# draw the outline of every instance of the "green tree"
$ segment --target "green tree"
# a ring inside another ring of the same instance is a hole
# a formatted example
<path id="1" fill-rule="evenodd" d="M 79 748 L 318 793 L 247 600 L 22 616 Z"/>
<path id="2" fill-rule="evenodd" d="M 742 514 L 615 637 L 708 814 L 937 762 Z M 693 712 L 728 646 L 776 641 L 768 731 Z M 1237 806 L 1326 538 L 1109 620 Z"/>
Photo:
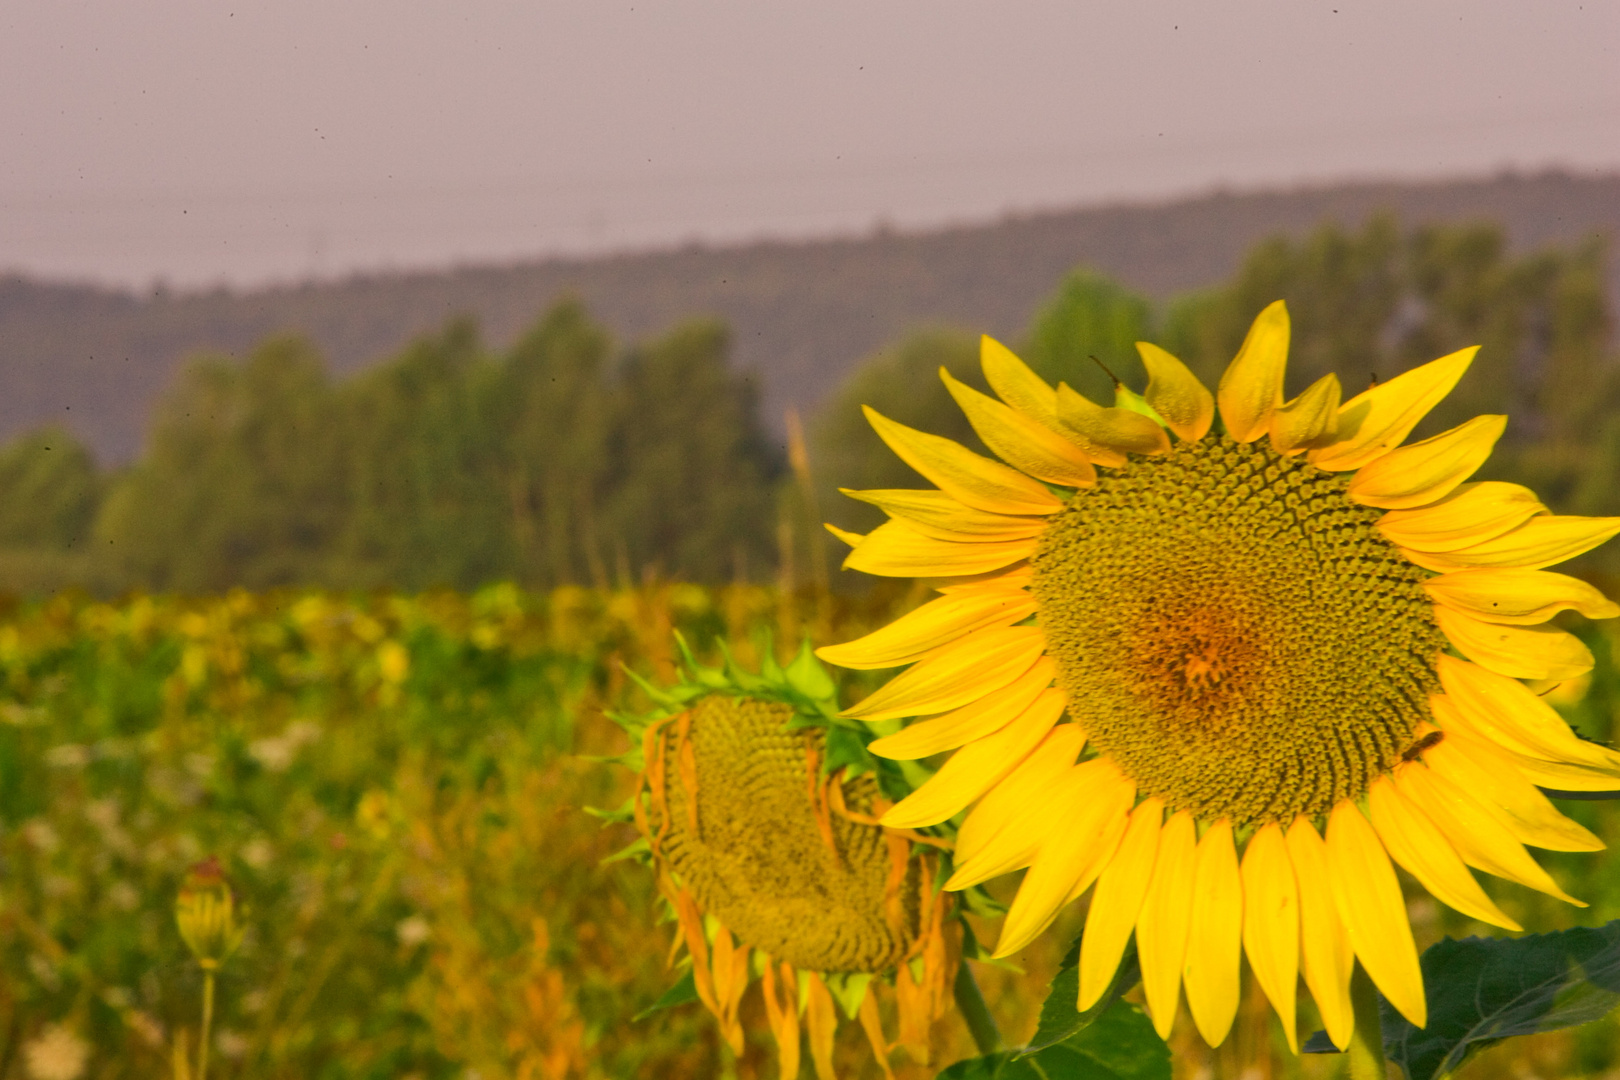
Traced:
<path id="1" fill-rule="evenodd" d="M 267 340 L 241 366 L 223 358 L 203 358 L 192 363 L 158 410 L 145 457 L 113 488 L 95 525 L 97 543 L 125 582 L 159 589 L 213 591 L 239 585 L 254 588 L 324 580 L 324 565 L 343 517 L 347 493 L 330 389 L 320 358 L 306 342 L 292 336 Z"/>
<path id="2" fill-rule="evenodd" d="M 468 588 L 513 574 L 516 567 L 512 545 L 511 506 L 496 410 L 498 370 L 486 357 L 472 321 L 454 320 L 441 333 L 416 340 L 396 359 L 343 386 L 338 406 L 349 479 L 350 512 L 337 548 L 339 577 L 347 583 L 412 589 L 443 585 Z"/>
<path id="3" fill-rule="evenodd" d="M 20 436 L 0 450 L 0 547 L 62 551 L 86 547 L 104 485 L 89 449 L 65 428 L 53 425 Z"/>
<path id="4" fill-rule="evenodd" d="M 782 468 L 758 422 L 755 391 L 750 378 L 730 371 L 728 331 L 718 320 L 700 319 L 679 325 L 660 338 L 630 352 L 614 395 L 610 464 L 602 530 L 623 573 L 652 573 L 700 581 L 725 580 L 744 566 L 770 564 L 774 537 L 774 485 Z"/>
<path id="5" fill-rule="evenodd" d="M 492 385 L 510 471 L 511 527 L 520 577 L 531 584 L 550 585 L 588 581 L 605 585 L 604 555 L 598 533 L 601 495 L 606 473 L 610 415 L 608 372 L 612 343 L 609 333 L 593 322 L 577 299 L 565 299 L 553 307 L 511 350 Z"/>
<path id="6" fill-rule="evenodd" d="M 1083 267 L 1071 272 L 1034 317 L 1028 337 L 1019 351 L 1022 358 L 1050 383 L 1065 382 L 1079 392 L 1103 404 L 1113 404 L 1112 383 L 1092 356 L 1116 376 L 1140 392 L 1146 382 L 1134 343 L 1152 337 L 1152 307 L 1148 300 L 1106 277 Z"/>

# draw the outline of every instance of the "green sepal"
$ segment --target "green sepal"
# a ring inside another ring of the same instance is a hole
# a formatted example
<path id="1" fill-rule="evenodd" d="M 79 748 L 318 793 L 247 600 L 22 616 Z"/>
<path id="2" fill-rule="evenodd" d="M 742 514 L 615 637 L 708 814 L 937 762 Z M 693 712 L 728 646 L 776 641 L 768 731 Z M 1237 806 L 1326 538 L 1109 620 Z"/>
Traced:
<path id="1" fill-rule="evenodd" d="M 634 808 L 636 800 L 634 796 L 628 798 L 617 808 L 610 809 L 587 806 L 583 808 L 586 813 L 603 821 L 616 824 L 632 823 L 635 818 Z"/>
<path id="2" fill-rule="evenodd" d="M 847 1018 L 851 1020 L 857 1020 L 860 1006 L 867 992 L 874 975 L 869 972 L 829 972 L 822 975 L 823 981 Z"/>
<path id="3" fill-rule="evenodd" d="M 627 859 L 632 859 L 642 863 L 651 857 L 651 849 L 650 845 L 645 837 L 640 837 L 619 851 L 603 858 L 598 865 L 606 865 Z"/>
<path id="4" fill-rule="evenodd" d="M 638 1013 L 632 1018 L 632 1022 L 638 1022 L 660 1011 L 699 1000 L 693 973 L 689 968 L 680 980 L 672 986 L 652 1005 Z"/>

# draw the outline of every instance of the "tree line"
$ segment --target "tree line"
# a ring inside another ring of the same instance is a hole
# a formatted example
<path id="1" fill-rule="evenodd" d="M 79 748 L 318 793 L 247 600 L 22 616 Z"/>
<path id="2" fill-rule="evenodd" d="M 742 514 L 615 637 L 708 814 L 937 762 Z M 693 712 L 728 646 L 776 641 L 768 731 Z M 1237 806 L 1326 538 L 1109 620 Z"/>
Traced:
<path id="1" fill-rule="evenodd" d="M 655 576 L 701 581 L 821 578 L 828 555 L 819 520 L 864 530 L 876 511 L 838 496 L 837 487 L 909 487 L 920 483 L 868 430 L 858 405 L 869 404 L 902 422 L 978 444 L 936 374 L 941 366 L 980 389 L 975 332 L 950 326 L 919 328 L 864 362 L 811 418 L 805 439 L 786 446 L 759 417 L 754 377 L 729 366 L 727 329 L 715 319 L 690 319 L 653 340 L 623 347 L 576 300 L 563 298 L 507 351 L 490 350 L 470 321 L 457 321 L 354 378 L 335 382 L 310 344 L 292 335 L 267 340 L 242 361 L 206 356 L 191 362 L 155 412 L 143 455 L 129 468 L 107 470 L 64 428 L 34 430 L 0 449 L 0 588 L 38 593 L 74 584 L 109 593 L 133 588 L 195 592 L 294 585 L 405 589 L 511 580 L 541 588 L 570 583 L 606 585 Z M 1510 428 L 1483 477 L 1531 483 L 1558 513 L 1620 513 L 1620 376 L 1600 243 L 1516 255 L 1489 223 L 1404 230 L 1386 216 L 1353 231 L 1328 225 L 1301 239 L 1275 238 L 1256 247 L 1228 283 L 1159 304 L 1084 268 L 1066 277 L 1013 346 L 1042 375 L 1109 402 L 1113 375 L 1140 389 L 1144 380 L 1132 343 L 1154 339 L 1181 357 L 1213 387 L 1258 309 L 1278 297 L 1288 301 L 1294 327 L 1288 394 L 1334 371 L 1349 392 L 1470 343 L 1483 346 L 1471 374 L 1416 434 L 1434 433 L 1481 412 L 1507 412 Z"/>

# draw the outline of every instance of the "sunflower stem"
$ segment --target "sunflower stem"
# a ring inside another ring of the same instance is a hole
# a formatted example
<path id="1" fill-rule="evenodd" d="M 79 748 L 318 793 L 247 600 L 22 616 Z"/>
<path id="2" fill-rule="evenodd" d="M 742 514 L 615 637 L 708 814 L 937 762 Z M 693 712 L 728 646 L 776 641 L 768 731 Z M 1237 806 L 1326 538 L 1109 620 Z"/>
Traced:
<path id="1" fill-rule="evenodd" d="M 980 1053 L 987 1055 L 1001 1050 L 1003 1045 L 999 1030 L 967 963 L 960 962 L 954 984 L 954 998 L 959 1011 Z"/>
<path id="2" fill-rule="evenodd" d="M 201 1026 L 198 1050 L 198 1080 L 206 1080 L 209 1063 L 210 1038 L 214 1007 L 215 987 L 215 970 L 208 966 L 204 971 L 204 979 Z"/>
<path id="3" fill-rule="evenodd" d="M 1354 968 L 1351 984 L 1351 994 L 1355 1020 L 1349 1051 L 1350 1080 L 1387 1080 L 1387 1065 L 1383 1050 L 1379 995 L 1370 977 L 1358 961 Z"/>

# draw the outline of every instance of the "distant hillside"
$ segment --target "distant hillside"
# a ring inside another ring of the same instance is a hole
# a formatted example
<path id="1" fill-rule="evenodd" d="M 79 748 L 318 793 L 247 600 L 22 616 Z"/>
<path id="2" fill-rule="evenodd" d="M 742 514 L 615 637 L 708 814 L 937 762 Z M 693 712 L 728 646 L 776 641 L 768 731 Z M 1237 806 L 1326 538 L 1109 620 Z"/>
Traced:
<path id="1" fill-rule="evenodd" d="M 337 373 L 350 373 L 397 350 L 403 342 L 457 314 L 472 313 L 495 345 L 505 345 L 560 294 L 571 290 L 624 339 L 634 340 L 694 314 L 719 314 L 734 328 L 734 363 L 762 373 L 766 417 L 774 423 L 788 404 L 811 409 L 868 353 L 915 324 L 945 322 L 1004 335 L 1015 334 L 1067 269 L 1085 263 L 1157 298 L 1217 282 L 1230 273 L 1253 242 L 1277 232 L 1299 233 L 1327 220 L 1354 225 L 1380 209 L 1394 209 L 1406 223 L 1487 219 L 1499 221 L 1518 249 L 1620 233 L 1620 176 L 1588 179 L 1555 173 L 1447 183 L 1350 185 L 1271 194 L 1218 194 L 1166 204 L 1118 206 L 1048 213 L 919 234 L 878 233 L 865 238 L 681 250 L 371 277 L 238 294 L 222 291 L 141 298 L 104 289 L 0 278 L 0 441 L 41 422 L 64 420 L 108 462 L 129 461 L 139 449 L 148 411 L 187 355 L 205 349 L 239 354 L 270 333 L 292 329 L 316 341 Z M 1620 296 L 1620 271 L 1611 266 L 1611 290 Z"/>

